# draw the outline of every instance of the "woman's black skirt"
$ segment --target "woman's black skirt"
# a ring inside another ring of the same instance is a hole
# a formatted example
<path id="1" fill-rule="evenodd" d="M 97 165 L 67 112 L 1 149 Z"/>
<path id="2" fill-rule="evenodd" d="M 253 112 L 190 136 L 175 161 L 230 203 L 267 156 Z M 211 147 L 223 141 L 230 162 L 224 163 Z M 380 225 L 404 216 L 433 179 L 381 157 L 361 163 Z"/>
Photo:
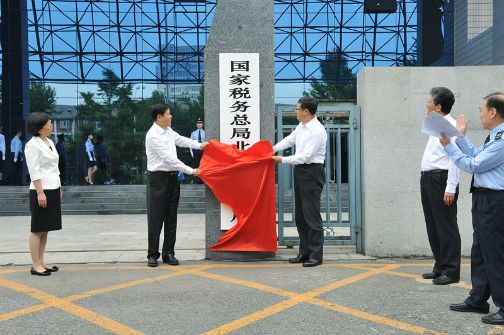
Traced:
<path id="1" fill-rule="evenodd" d="M 61 207 L 61 201 L 60 188 L 52 190 L 44 190 L 47 200 L 47 207 L 45 208 L 40 207 L 38 203 L 36 190 L 30 190 L 30 200 L 31 222 L 31 232 L 44 232 L 58 230 L 62 230 Z"/>

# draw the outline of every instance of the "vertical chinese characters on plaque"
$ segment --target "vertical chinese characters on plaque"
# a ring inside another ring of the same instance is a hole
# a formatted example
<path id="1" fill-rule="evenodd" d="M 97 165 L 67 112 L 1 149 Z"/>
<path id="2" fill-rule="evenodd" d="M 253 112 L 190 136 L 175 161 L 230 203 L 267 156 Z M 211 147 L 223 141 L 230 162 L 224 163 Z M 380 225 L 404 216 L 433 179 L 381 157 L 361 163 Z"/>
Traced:
<path id="1" fill-rule="evenodd" d="M 245 150 L 255 143 L 260 140 L 260 89 L 259 66 L 259 53 L 220 53 L 219 59 L 220 101 L 220 142 L 228 144 L 235 144 L 239 150 Z M 221 205 L 221 229 L 226 230 L 230 228 L 236 223 L 236 219 L 228 206 Z"/>

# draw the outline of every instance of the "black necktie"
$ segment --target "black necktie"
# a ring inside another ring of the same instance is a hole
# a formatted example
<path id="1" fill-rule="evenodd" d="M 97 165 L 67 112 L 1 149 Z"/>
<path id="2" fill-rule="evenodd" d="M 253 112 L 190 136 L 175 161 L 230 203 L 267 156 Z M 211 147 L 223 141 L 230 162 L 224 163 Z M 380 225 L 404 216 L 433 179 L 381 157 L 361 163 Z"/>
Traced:
<path id="1" fill-rule="evenodd" d="M 470 194 L 471 193 L 473 193 L 474 187 L 474 173 L 471 180 Z M 484 144 L 488 143 L 490 139 L 490 133 L 486 138 Z"/>
<path id="2" fill-rule="evenodd" d="M 198 130 L 198 142 L 202 143 L 200 142 L 202 142 L 201 131 L 202 130 Z"/>

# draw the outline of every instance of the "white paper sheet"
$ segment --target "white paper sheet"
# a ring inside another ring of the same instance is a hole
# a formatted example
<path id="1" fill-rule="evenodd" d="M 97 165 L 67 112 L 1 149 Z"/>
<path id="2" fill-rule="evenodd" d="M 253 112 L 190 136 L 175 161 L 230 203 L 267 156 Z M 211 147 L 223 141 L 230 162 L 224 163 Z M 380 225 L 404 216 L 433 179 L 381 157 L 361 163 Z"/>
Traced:
<path id="1" fill-rule="evenodd" d="M 424 133 L 431 136 L 440 137 L 442 132 L 444 134 L 450 138 L 456 136 L 463 136 L 463 134 L 446 119 L 436 112 L 430 112 L 425 118 L 422 124 L 422 133 Z"/>

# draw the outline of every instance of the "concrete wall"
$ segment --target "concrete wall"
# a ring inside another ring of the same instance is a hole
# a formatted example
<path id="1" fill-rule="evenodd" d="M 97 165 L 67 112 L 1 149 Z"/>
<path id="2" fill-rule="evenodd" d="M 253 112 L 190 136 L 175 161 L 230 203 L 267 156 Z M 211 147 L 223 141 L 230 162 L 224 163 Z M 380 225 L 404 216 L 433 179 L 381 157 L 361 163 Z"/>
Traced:
<path id="1" fill-rule="evenodd" d="M 504 90 L 504 66 L 481 66 L 477 67 L 366 68 L 358 74 L 358 103 L 362 111 L 362 148 L 363 228 L 364 250 L 367 255 L 381 256 L 431 255 L 427 237 L 419 191 L 420 165 L 427 138 L 420 130 L 422 121 L 426 113 L 425 103 L 429 96 L 430 87 L 445 86 L 453 90 L 456 96 L 456 102 L 451 113 L 455 118 L 464 113 L 469 121 L 468 137 L 475 143 L 482 144 L 488 132 L 481 130 L 478 112 L 479 103 L 484 96 L 492 92 Z M 458 206 L 458 218 L 462 239 L 463 255 L 469 255 L 472 236 L 469 189 L 471 176 L 465 172 L 461 172 L 460 195 Z"/>

